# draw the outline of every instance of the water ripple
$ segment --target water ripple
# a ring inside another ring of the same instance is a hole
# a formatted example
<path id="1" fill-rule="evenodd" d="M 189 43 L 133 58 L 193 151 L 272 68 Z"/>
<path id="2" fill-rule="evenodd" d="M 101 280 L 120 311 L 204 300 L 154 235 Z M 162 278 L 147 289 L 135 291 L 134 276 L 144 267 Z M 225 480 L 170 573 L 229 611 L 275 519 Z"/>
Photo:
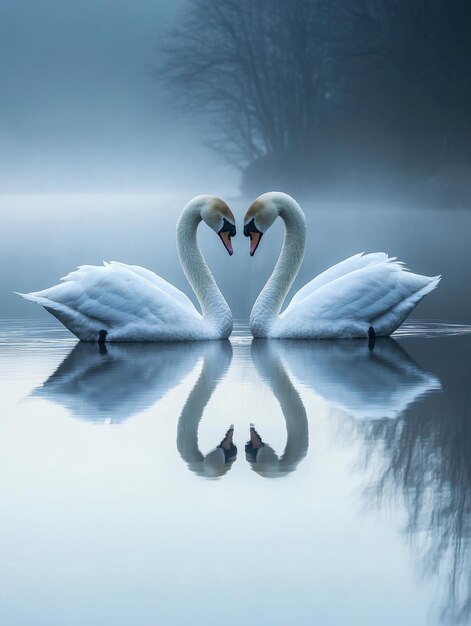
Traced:
<path id="1" fill-rule="evenodd" d="M 471 334 L 471 325 L 448 322 L 442 322 L 435 320 L 422 320 L 419 319 L 406 322 L 397 330 L 393 334 L 393 338 L 408 337 L 433 338 L 440 337 L 461 336 Z"/>

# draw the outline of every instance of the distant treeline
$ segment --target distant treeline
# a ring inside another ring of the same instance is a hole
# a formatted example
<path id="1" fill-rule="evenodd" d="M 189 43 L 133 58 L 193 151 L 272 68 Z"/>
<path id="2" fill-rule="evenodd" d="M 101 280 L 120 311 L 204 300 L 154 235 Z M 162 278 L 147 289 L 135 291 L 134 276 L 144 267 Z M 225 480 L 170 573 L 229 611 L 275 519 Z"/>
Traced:
<path id="1" fill-rule="evenodd" d="M 204 133 L 208 142 L 222 157 L 241 171 L 244 190 L 274 187 L 311 191 L 342 190 L 349 193 L 386 193 L 394 197 L 414 197 L 450 204 L 466 203 L 471 197 L 471 1 L 463 0 L 188 0 L 187 9 L 163 46 L 163 57 L 156 75 L 164 81 L 174 103 L 187 112 L 205 115 Z"/>

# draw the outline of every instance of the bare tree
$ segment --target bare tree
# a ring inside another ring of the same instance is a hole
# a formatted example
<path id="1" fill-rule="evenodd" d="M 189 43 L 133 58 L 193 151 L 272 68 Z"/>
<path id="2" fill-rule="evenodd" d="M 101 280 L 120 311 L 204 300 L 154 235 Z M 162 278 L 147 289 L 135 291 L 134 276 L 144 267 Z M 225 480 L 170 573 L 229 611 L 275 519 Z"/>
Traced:
<path id="1" fill-rule="evenodd" d="M 185 20 L 172 32 L 165 47 L 163 68 L 159 73 L 170 87 L 171 92 L 186 109 L 204 113 L 212 126 L 212 143 L 227 160 L 241 168 L 262 157 L 271 157 L 299 150 L 307 136 L 317 124 L 326 88 L 326 48 L 322 34 L 322 3 L 311 0 L 300 0 L 294 3 L 288 3 L 281 0 L 219 0 L 200 0 L 190 3 Z"/>
<path id="2" fill-rule="evenodd" d="M 468 148 L 471 138 L 471 38 L 467 29 L 471 19 L 471 3 L 463 0 L 256 0 L 187 0 L 187 11 L 166 41 L 157 75 L 165 83 L 172 106 L 179 104 L 184 111 L 203 115 L 206 141 L 226 160 L 245 173 L 245 181 L 259 181 L 268 172 L 274 173 L 273 179 L 282 182 L 298 177 L 309 185 L 342 179 L 383 182 L 382 176 L 390 179 L 390 189 L 412 186 L 457 169 L 471 173 L 471 154 Z"/>

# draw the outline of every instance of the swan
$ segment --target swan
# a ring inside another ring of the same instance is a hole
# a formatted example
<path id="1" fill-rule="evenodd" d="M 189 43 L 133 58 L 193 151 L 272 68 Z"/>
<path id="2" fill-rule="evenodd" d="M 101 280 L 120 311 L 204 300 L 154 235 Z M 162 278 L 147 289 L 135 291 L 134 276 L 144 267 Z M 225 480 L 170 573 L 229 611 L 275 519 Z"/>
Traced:
<path id="1" fill-rule="evenodd" d="M 402 263 L 382 252 L 367 254 L 357 254 L 331 267 L 310 281 L 295 294 L 287 308 L 280 314 L 283 303 L 303 260 L 305 248 L 306 227 L 304 213 L 296 201 L 288 195 L 280 192 L 270 192 L 262 195 L 249 207 L 244 220 L 244 235 L 250 237 L 250 256 L 254 255 L 264 234 L 279 216 L 284 222 L 286 231 L 282 249 L 274 270 L 253 306 L 250 317 L 250 328 L 253 336 L 260 338 L 310 339 L 323 338 L 350 338 L 387 336 L 397 329 L 421 299 L 438 285 L 441 276 L 429 277 L 408 272 Z"/>
<path id="2" fill-rule="evenodd" d="M 202 220 L 218 234 L 229 254 L 233 254 L 231 239 L 236 233 L 234 215 L 226 204 L 217 197 L 204 195 L 193 198 L 184 208 L 177 223 L 176 236 L 178 256 L 185 274 L 201 306 L 201 315 L 185 294 L 155 273 L 143 267 L 116 262 L 104 262 L 103 266 L 84 265 L 61 279 L 61 283 L 41 291 L 17 295 L 40 304 L 82 341 L 181 341 L 227 339 L 231 333 L 233 324 L 231 311 L 216 283 L 203 257 L 197 242 L 197 227 Z"/>

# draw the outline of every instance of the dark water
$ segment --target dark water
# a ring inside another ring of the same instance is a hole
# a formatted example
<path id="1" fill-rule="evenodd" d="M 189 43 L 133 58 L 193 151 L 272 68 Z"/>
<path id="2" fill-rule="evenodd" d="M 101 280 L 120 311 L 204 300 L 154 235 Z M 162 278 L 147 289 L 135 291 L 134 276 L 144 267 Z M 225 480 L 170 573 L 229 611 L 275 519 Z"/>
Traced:
<path id="1" fill-rule="evenodd" d="M 170 345 L 110 345 L 100 351 L 97 345 L 79 344 L 56 321 L 3 321 L 0 326 L 0 383 L 2 403 L 0 430 L 0 619 L 7 626 L 66 625 L 229 624 L 353 626 L 471 624 L 471 392 L 470 388 L 471 326 L 414 320 L 391 339 L 378 340 L 372 352 L 363 341 L 252 341 L 244 324 L 237 324 L 231 341 Z M 231 423 L 237 450 L 218 447 Z M 258 434 L 246 451 L 252 421 Z"/>

